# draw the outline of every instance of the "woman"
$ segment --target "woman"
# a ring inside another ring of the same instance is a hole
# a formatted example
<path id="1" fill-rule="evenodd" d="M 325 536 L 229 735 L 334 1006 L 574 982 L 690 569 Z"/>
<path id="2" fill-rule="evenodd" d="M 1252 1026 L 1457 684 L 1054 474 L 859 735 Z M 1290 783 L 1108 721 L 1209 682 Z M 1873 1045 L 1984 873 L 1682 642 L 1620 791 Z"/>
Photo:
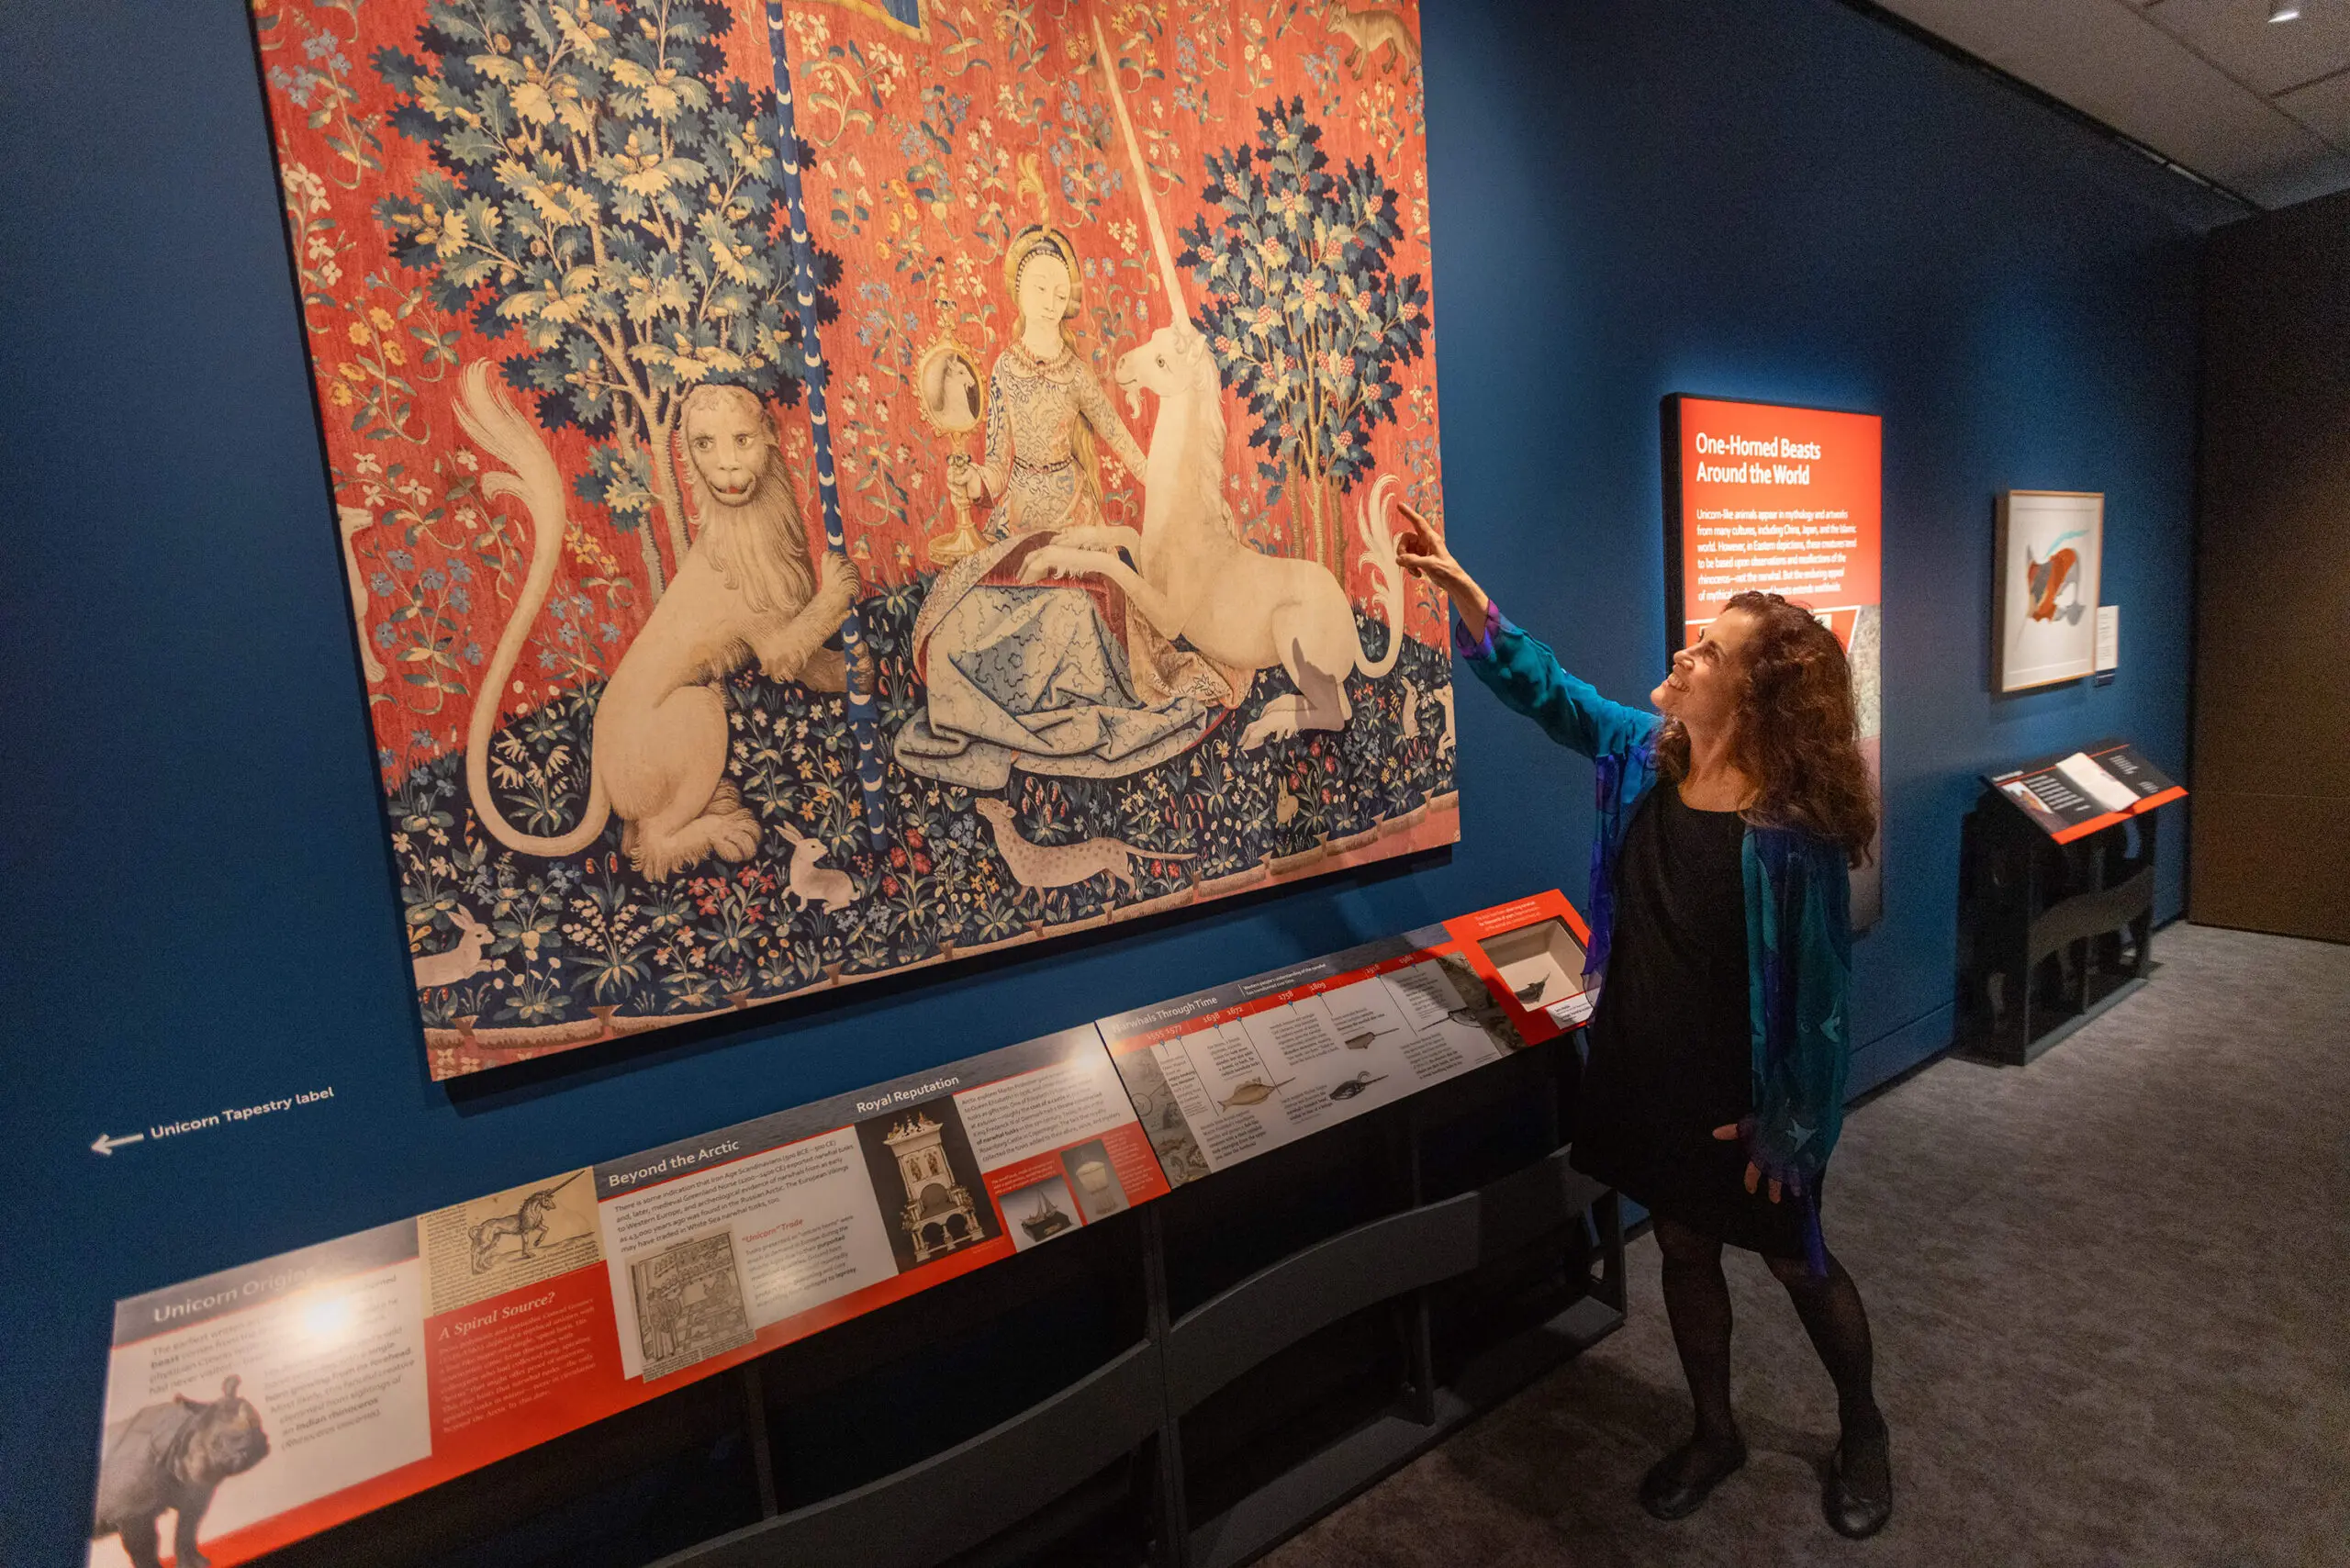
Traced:
<path id="1" fill-rule="evenodd" d="M 1129 473 L 1140 478 L 1145 454 L 1122 422 L 1065 328 L 1078 314 L 1073 252 L 1060 235 L 1041 226 L 1016 236 L 1007 255 L 1006 274 L 1017 312 L 1017 330 L 990 373 L 985 463 L 976 466 L 959 454 L 949 461 L 948 485 L 969 504 L 996 503 L 986 532 L 991 536 L 1101 525 L 1101 485 L 1092 446 L 1095 439 L 1104 442 Z"/>
<path id="2" fill-rule="evenodd" d="M 1013 237 L 1004 268 L 1016 311 L 1015 331 L 990 375 L 986 460 L 978 465 L 959 454 L 949 460 L 948 486 L 968 503 L 993 503 L 985 548 L 948 567 L 934 583 L 914 626 L 912 653 L 925 704 L 898 733 L 893 751 L 902 767 L 982 792 L 1006 789 L 1012 769 L 1081 778 L 1121 777 L 1180 756 L 1244 697 L 1255 672 L 1225 670 L 1171 644 L 1106 581 L 1022 584 L 1018 572 L 1028 553 L 1072 532 L 1103 525 L 1093 442 L 1098 436 L 1137 477 L 1146 461 L 1068 332 L 1079 311 L 1074 250 L 1056 230 L 1035 226 Z"/>
<path id="3" fill-rule="evenodd" d="M 1650 695 L 1657 714 L 1610 702 L 1563 669 L 1549 648 L 1509 623 L 1418 515 L 1404 509 L 1415 532 L 1398 552 L 1404 566 L 1449 594 L 1457 652 L 1500 700 L 1597 764 L 1599 824 L 1593 855 L 1591 970 L 1606 974 L 1591 1026 L 1572 1161 L 1649 1209 L 1660 1246 L 1666 1311 L 1695 1406 L 1695 1435 L 1644 1476 L 1640 1500 L 1660 1519 L 1686 1517 L 1747 1457 L 1730 1406 L 1731 1305 L 1720 1262 L 1726 1243 L 1759 1252 L 1785 1289 L 1838 1390 L 1841 1434 L 1822 1501 L 1830 1526 L 1857 1540 L 1883 1528 L 1893 1504 L 1887 1428 L 1873 1397 L 1871 1334 L 1856 1286 L 1819 1238 L 1821 1174 L 1839 1132 L 1848 1053 L 1849 866 L 1864 859 L 1876 825 L 1874 795 L 1858 749 L 1849 670 L 1838 640 L 1806 610 L 1772 594 L 1739 594 Z"/>

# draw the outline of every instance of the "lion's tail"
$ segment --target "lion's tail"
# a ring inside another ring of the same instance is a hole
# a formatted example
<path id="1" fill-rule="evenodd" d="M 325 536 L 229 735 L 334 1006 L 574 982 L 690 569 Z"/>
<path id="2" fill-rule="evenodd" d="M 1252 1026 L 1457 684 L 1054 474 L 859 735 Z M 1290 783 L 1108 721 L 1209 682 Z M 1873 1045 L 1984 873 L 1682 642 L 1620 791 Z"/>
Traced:
<path id="1" fill-rule="evenodd" d="M 1393 475 L 1381 476 L 1359 514 L 1358 531 L 1367 553 L 1367 565 L 1379 584 L 1379 602 L 1389 631 L 1386 652 L 1375 661 L 1358 648 L 1357 668 L 1374 681 L 1386 676 L 1395 666 L 1404 638 L 1404 588 L 1392 531 L 1386 526 L 1387 512 L 1398 479 Z"/>
<path id="2" fill-rule="evenodd" d="M 561 473 L 536 430 L 491 382 L 489 362 L 475 360 L 464 369 L 455 416 L 468 438 L 509 471 L 485 471 L 481 482 L 486 498 L 511 497 L 522 502 L 532 517 L 532 554 L 522 592 L 503 631 L 476 695 L 467 734 L 466 782 L 476 816 L 499 843 L 519 852 L 543 857 L 569 856 L 586 848 L 602 834 L 610 813 L 603 781 L 590 745 L 590 780 L 586 812 L 579 825 L 561 836 L 538 836 L 519 832 L 502 818 L 490 793 L 487 758 L 509 682 L 559 568 L 566 520 Z"/>

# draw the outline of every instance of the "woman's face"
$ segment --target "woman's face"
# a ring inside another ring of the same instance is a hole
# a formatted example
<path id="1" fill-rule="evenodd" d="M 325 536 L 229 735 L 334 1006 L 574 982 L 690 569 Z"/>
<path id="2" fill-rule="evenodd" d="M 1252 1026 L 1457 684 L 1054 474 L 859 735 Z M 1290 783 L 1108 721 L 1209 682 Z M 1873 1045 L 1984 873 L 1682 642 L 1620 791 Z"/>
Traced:
<path id="1" fill-rule="evenodd" d="M 1746 687 L 1744 647 L 1755 630 L 1753 618 L 1745 611 L 1733 610 L 1707 625 L 1697 643 L 1674 655 L 1667 678 L 1651 692 L 1651 700 L 1661 711 L 1695 732 L 1727 732 L 1735 721 Z"/>
<path id="2" fill-rule="evenodd" d="M 1070 280 L 1068 269 L 1058 254 L 1048 250 L 1034 256 L 1021 267 L 1017 275 L 1017 306 L 1021 316 L 1024 332 L 1039 332 L 1047 328 L 1057 330 L 1069 303 Z"/>

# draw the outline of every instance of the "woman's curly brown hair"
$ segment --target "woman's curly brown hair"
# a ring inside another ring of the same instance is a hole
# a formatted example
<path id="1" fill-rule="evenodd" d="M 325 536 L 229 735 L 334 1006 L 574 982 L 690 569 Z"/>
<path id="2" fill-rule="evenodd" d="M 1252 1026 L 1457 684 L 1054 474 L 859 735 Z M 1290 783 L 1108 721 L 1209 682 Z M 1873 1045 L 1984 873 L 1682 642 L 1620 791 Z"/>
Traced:
<path id="1" fill-rule="evenodd" d="M 1724 610 L 1747 613 L 1755 628 L 1744 645 L 1743 665 L 1747 679 L 1732 748 L 1733 760 L 1757 788 L 1756 798 L 1742 814 L 1759 825 L 1797 829 L 1842 847 L 1854 867 L 1867 862 L 1879 822 L 1876 797 L 1857 742 L 1857 718 L 1848 663 L 1839 639 L 1807 609 L 1774 594 L 1749 591 L 1730 598 Z M 1667 718 L 1656 733 L 1655 757 L 1660 778 L 1676 783 L 1688 773 L 1689 738 L 1678 721 Z"/>

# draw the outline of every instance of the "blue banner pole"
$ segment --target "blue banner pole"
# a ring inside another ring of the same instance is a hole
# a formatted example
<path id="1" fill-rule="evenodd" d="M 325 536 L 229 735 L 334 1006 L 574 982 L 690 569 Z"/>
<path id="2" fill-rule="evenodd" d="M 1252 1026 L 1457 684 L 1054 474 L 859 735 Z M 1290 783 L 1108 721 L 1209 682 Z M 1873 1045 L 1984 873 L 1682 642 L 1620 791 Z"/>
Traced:
<path id="1" fill-rule="evenodd" d="M 813 447 L 827 550 L 846 554 L 827 409 L 828 369 L 819 339 L 814 253 L 804 209 L 800 153 L 781 0 L 765 0 L 778 106 L 778 149 L 789 234 L 803 356 L 802 384 L 812 431 Z M 889 822 L 874 697 L 876 685 L 871 648 L 864 637 L 859 615 L 853 603 L 841 628 L 847 678 L 846 706 L 857 750 L 856 772 L 864 798 L 864 814 L 871 848 L 878 854 L 888 846 Z"/>

